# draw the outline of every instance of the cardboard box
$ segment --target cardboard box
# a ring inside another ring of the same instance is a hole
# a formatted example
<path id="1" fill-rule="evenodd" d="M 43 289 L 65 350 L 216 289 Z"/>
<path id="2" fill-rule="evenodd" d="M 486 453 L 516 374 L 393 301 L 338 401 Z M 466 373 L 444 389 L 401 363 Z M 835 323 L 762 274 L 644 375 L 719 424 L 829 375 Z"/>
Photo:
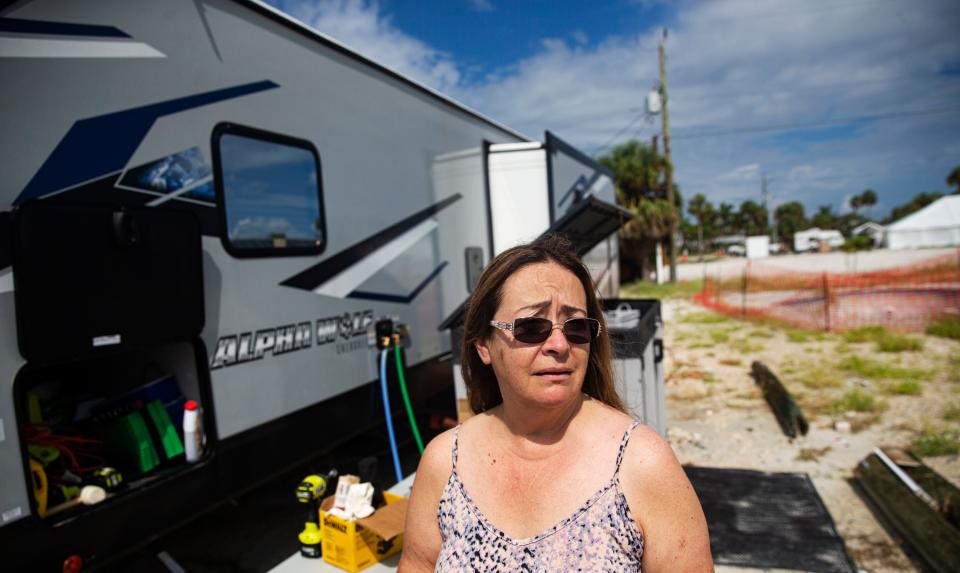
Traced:
<path id="1" fill-rule="evenodd" d="M 327 513 L 333 504 L 334 496 L 327 497 L 321 504 L 320 514 L 323 560 L 347 571 L 354 573 L 374 564 L 391 555 L 398 553 L 402 547 L 407 498 L 385 491 L 386 505 L 378 509 L 369 517 L 352 521 L 343 519 Z"/>

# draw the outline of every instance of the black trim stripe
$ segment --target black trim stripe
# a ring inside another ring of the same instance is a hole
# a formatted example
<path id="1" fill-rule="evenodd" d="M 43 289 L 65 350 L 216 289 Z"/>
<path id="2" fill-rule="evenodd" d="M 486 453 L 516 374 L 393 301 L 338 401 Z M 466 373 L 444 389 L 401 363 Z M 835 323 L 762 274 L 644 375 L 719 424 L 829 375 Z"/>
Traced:
<path id="1" fill-rule="evenodd" d="M 12 243 L 13 235 L 11 217 L 9 212 L 0 212 L 0 272 L 12 265 L 13 255 L 13 247 Z"/>
<path id="2" fill-rule="evenodd" d="M 79 36 L 105 38 L 131 38 L 130 35 L 112 26 L 80 24 L 60 22 L 20 19 L 16 18 L 0 18 L 0 32 L 37 35 L 62 36 Z"/>
<path id="3" fill-rule="evenodd" d="M 365 257 L 369 255 L 425 220 L 433 216 L 451 204 L 462 198 L 461 194 L 457 193 L 404 219 L 397 223 L 343 250 L 324 261 L 305 270 L 281 282 L 280 285 L 312 291 L 324 283 Z"/>
<path id="4" fill-rule="evenodd" d="M 484 187 L 488 237 L 488 244 L 489 252 L 488 259 L 491 260 L 495 257 L 492 205 L 489 169 L 489 159 L 491 142 L 487 140 L 483 140 L 482 145 L 482 166 Z"/>

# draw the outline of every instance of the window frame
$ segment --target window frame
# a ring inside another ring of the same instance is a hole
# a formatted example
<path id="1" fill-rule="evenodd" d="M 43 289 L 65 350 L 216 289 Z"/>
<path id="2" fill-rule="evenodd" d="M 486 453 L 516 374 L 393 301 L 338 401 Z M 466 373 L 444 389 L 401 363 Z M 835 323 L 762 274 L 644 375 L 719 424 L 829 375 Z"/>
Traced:
<path id="1" fill-rule="evenodd" d="M 239 124 L 228 122 L 220 122 L 214 126 L 211 137 L 212 175 L 218 212 L 219 232 L 221 243 L 225 251 L 235 258 L 265 258 L 318 255 L 324 252 L 328 243 L 328 234 L 322 177 L 321 158 L 314 144 L 308 140 Z M 319 245 L 306 247 L 264 248 L 249 248 L 237 247 L 231 243 L 228 234 L 229 227 L 223 177 L 223 166 L 220 147 L 220 139 L 225 135 L 234 135 L 260 141 L 302 149 L 309 152 L 313 156 L 317 179 L 317 205 L 319 209 L 319 217 L 322 227 L 322 239 Z"/>

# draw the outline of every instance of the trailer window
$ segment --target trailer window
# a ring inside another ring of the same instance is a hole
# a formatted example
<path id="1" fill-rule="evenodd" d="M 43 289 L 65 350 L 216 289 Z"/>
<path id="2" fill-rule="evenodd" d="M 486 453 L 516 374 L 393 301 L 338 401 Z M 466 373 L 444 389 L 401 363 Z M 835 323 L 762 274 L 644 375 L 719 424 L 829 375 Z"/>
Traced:
<path id="1" fill-rule="evenodd" d="M 319 155 L 313 145 L 308 141 L 232 124 L 220 124 L 215 128 L 212 140 L 215 185 L 222 223 L 221 239 L 227 251 L 236 257 L 256 257 L 316 254 L 322 252 L 326 243 Z"/>

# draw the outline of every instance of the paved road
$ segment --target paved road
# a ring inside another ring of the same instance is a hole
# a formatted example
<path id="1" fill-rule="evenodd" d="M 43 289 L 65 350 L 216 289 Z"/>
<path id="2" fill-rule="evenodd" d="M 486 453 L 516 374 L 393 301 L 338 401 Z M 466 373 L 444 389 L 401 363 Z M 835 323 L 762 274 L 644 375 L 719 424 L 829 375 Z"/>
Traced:
<path id="1" fill-rule="evenodd" d="M 850 272 L 864 272 L 907 265 L 928 259 L 953 253 L 960 257 L 960 248 L 939 248 L 935 249 L 901 250 L 878 250 L 849 254 L 841 252 L 800 254 L 776 256 L 758 260 L 754 259 L 752 264 L 777 267 L 787 270 L 843 273 Z M 739 274 L 748 261 L 744 258 L 731 257 L 726 259 L 702 264 L 692 263 L 679 264 L 677 269 L 679 280 L 693 280 L 701 278 L 706 274 L 713 275 L 720 273 L 724 275 Z"/>

